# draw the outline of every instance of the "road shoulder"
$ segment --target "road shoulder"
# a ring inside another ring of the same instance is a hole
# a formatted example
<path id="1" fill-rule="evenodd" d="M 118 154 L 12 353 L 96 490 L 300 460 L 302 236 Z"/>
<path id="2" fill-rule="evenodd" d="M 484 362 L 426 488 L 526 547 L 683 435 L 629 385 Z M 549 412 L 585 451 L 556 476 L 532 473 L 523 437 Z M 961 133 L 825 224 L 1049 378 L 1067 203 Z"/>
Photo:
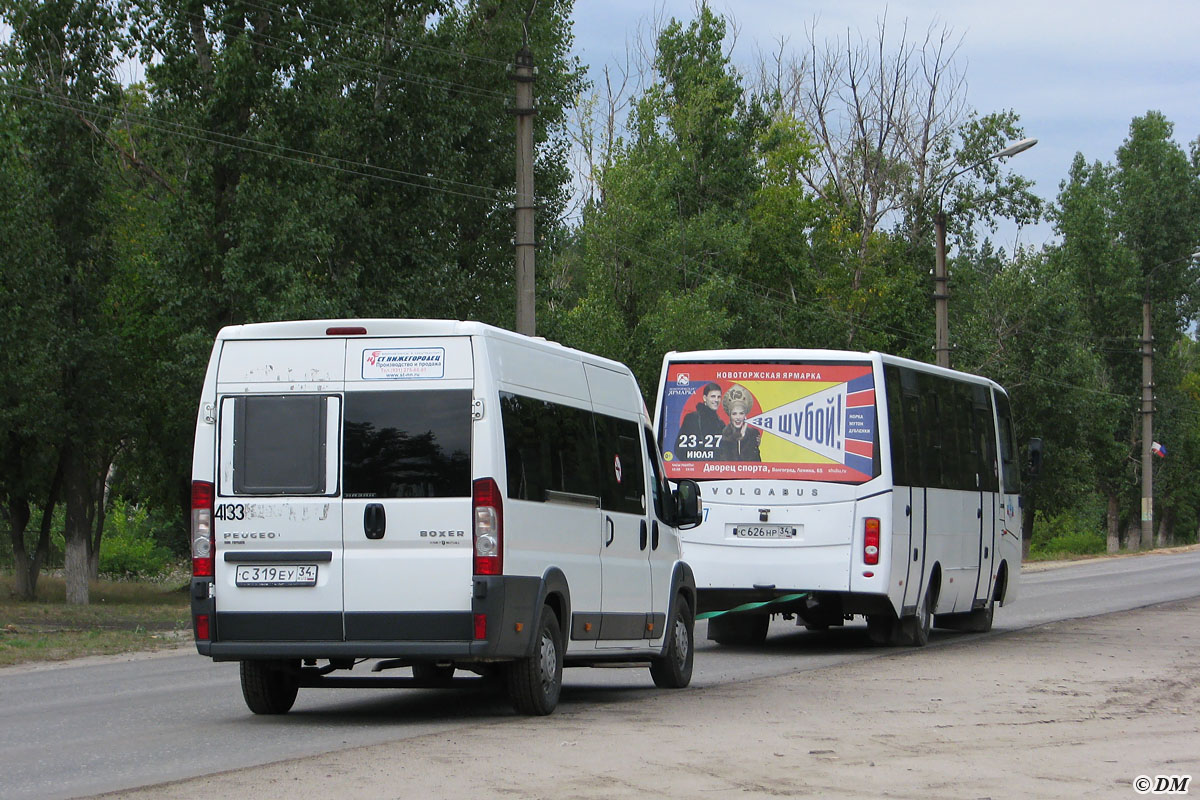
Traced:
<path id="1" fill-rule="evenodd" d="M 193 798 L 199 796 L 248 796 L 289 799 L 335 795 L 374 797 L 495 797 L 608 799 L 634 796 L 739 798 L 776 795 L 851 798 L 867 796 L 920 798 L 1129 796 L 1137 776 L 1199 774 L 1200 718 L 1193 712 L 1200 702 L 1200 603 L 1198 599 L 988 636 L 965 636 L 947 645 L 782 676 L 676 692 L 657 692 L 637 701 L 563 708 L 549 719 L 505 718 L 448 732 L 110 795 L 125 798 Z"/>

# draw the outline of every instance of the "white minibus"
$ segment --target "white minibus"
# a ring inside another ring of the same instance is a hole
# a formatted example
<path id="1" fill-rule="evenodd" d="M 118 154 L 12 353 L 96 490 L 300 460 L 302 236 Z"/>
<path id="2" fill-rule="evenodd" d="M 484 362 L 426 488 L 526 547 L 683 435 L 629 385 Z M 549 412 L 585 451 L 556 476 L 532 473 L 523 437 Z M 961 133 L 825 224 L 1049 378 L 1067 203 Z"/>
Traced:
<path id="1" fill-rule="evenodd" d="M 522 714 L 549 714 L 558 702 L 563 666 L 645 664 L 658 686 L 679 688 L 691 681 L 695 581 L 681 557 L 678 528 L 700 521 L 696 484 L 668 485 L 637 381 L 623 364 L 474 322 L 372 319 L 260 323 L 223 328 L 217 336 L 205 379 L 196 427 L 192 491 L 192 616 L 197 650 L 216 661 L 239 661 L 243 696 L 254 713 L 281 714 L 291 709 L 300 687 L 445 686 L 473 680 L 454 673 L 494 676 Z"/>
<path id="2" fill-rule="evenodd" d="M 683 534 L 683 552 L 697 579 L 699 613 L 708 619 L 708 637 L 722 644 L 756 644 L 766 637 L 771 616 L 779 614 L 815 630 L 840 625 L 856 616 L 865 617 L 871 638 L 879 643 L 924 645 L 932 625 L 980 632 L 991 628 L 994 606 L 1015 600 L 1021 561 L 1021 503 L 1018 461 L 1006 391 L 989 379 L 879 353 L 794 349 L 744 349 L 667 353 L 657 398 L 656 430 L 669 478 L 698 480 L 703 498 L 703 524 Z"/>

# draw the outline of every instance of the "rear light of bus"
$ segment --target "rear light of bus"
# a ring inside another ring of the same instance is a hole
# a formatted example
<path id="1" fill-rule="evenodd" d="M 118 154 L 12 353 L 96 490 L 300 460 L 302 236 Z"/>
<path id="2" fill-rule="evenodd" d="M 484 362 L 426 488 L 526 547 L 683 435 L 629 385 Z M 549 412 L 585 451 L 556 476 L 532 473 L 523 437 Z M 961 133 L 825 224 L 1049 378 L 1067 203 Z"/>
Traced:
<path id="1" fill-rule="evenodd" d="M 501 496 L 495 480 L 491 478 L 481 478 L 473 482 L 473 559 L 475 575 L 500 575 L 503 570 L 503 513 Z"/>
<path id="2" fill-rule="evenodd" d="M 880 542 L 880 518 L 866 518 L 864 525 L 863 563 L 867 565 L 875 565 L 879 564 Z"/>
<path id="3" fill-rule="evenodd" d="M 191 526 L 193 577 L 213 577 L 213 532 L 212 527 L 214 495 L 214 488 L 212 483 L 195 480 L 192 484 L 191 504 L 192 510 Z"/>

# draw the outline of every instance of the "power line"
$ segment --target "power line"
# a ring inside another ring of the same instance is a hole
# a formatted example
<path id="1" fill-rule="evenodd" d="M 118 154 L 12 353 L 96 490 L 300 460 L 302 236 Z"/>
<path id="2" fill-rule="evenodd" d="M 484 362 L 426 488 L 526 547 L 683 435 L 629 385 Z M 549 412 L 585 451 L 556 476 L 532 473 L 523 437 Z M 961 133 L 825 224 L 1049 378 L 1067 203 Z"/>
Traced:
<path id="1" fill-rule="evenodd" d="M 298 149 L 161 119 L 131 111 L 113 109 L 93 102 L 52 97 L 36 91 L 8 85 L 0 85 L 0 90 L 14 97 L 78 113 L 85 107 L 97 116 L 115 121 L 132 119 L 149 129 L 202 142 L 281 159 L 292 162 L 390 182 L 402 185 L 491 202 L 504 198 L 510 191 L 386 167 Z M 403 179 L 413 178 L 459 188 L 445 188 Z M 468 192 L 463 189 L 476 189 L 479 193 Z"/>
<path id="2" fill-rule="evenodd" d="M 503 60 L 469 54 L 459 50 L 444 48 L 417 41 L 404 39 L 394 35 L 377 32 L 346 22 L 339 21 L 311 13 L 303 14 L 298 12 L 296 16 L 315 25 L 337 33 L 345 29 L 376 39 L 393 41 L 414 48 L 450 56 L 503 66 L 508 66 L 510 62 Z M 245 0 L 245 4 L 253 8 L 274 13 L 280 9 L 276 6 L 272 6 L 250 0 Z"/>
<path id="3" fill-rule="evenodd" d="M 354 70 L 363 74 L 383 74 L 393 78 L 399 78 L 441 89 L 446 89 L 483 98 L 492 98 L 507 99 L 509 95 L 503 92 L 478 87 L 398 69 L 346 56 L 341 56 L 334 58 L 321 58 L 324 62 Z M 313 52 L 293 45 L 289 40 L 256 31 L 252 35 L 258 40 L 257 44 L 272 50 L 313 59 L 317 57 Z M 234 30 L 241 31 L 232 22 L 221 26 Z M 283 44 L 270 44 L 267 40 L 277 42 Z"/>

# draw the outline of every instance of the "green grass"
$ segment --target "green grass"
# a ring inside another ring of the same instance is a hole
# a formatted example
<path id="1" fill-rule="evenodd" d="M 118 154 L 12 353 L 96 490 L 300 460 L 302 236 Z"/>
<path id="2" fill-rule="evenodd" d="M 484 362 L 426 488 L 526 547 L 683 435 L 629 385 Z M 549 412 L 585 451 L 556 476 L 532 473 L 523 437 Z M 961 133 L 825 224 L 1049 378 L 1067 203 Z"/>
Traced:
<path id="1" fill-rule="evenodd" d="M 86 606 L 68 605 L 65 601 L 65 585 L 61 578 L 43 575 L 38 583 L 37 602 L 19 601 L 13 594 L 14 579 L 10 574 L 0 574 L 0 667 L 31 662 L 54 661 L 93 655 L 105 655 L 172 648 L 190 638 L 190 612 L 187 591 L 178 580 L 171 587 L 156 583 L 95 581 L 90 584 L 90 604 Z"/>

